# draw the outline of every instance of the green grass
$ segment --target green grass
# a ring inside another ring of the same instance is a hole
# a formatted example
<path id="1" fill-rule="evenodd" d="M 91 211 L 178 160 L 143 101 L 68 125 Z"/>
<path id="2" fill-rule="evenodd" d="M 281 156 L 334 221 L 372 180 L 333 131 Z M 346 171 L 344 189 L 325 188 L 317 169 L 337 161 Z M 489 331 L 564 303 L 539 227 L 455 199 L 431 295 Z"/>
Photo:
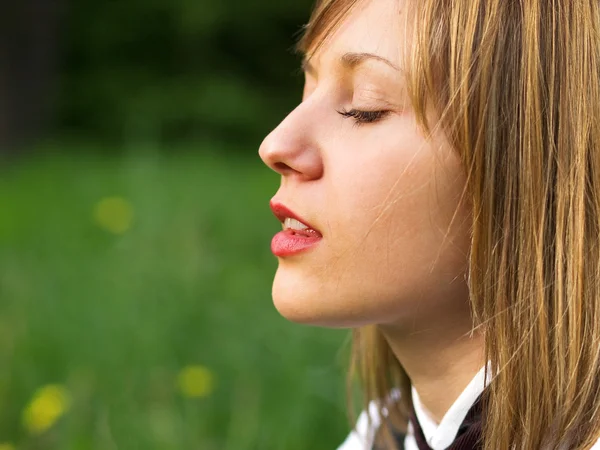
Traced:
<path id="1" fill-rule="evenodd" d="M 293 324 L 280 317 L 271 303 L 270 288 L 277 261 L 269 252 L 270 239 L 278 227 L 267 206 L 277 187 L 278 179 L 255 158 L 216 156 L 201 149 L 173 154 L 139 150 L 113 158 L 74 147 L 61 154 L 50 148 L 40 152 L 46 156 L 31 158 L 2 170 L 0 177 L 0 443 L 12 443 L 17 449 L 128 450 L 251 450 L 335 449 L 347 432 L 344 404 L 344 342 L 347 332 L 317 329 Z M 34 435 L 22 424 L 22 414 L 37 389 L 48 384 L 64 384 L 72 397 L 70 409 L 47 431 Z M 135 216 L 131 227 L 122 234 L 111 233 L 94 221 L 94 208 L 102 198 L 119 196 L 130 202 Z M 214 390 L 205 397 L 188 398 L 179 391 L 176 380 L 181 368 L 200 364 L 214 373 Z"/>

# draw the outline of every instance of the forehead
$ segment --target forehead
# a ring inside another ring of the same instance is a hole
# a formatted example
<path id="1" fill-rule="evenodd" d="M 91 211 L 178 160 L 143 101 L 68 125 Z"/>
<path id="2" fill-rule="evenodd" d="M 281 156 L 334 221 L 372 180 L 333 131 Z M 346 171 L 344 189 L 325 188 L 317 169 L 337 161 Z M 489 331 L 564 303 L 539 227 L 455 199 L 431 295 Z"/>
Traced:
<path id="1" fill-rule="evenodd" d="M 403 67 L 402 60 L 403 50 L 406 46 L 408 33 L 406 21 L 405 0 L 365 0 L 358 3 L 344 19 L 339 26 L 322 44 L 317 52 L 310 59 L 317 64 L 326 63 L 332 59 L 337 59 L 342 55 L 348 52 L 363 53 L 372 53 L 388 59 L 398 65 Z"/>

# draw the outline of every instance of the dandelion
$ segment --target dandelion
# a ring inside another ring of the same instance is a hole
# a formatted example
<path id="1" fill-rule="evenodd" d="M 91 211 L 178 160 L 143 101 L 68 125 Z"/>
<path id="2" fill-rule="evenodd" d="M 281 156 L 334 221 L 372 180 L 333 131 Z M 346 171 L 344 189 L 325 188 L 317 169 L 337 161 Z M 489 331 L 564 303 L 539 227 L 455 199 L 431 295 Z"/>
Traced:
<path id="1" fill-rule="evenodd" d="M 48 385 L 41 388 L 36 392 L 28 406 L 24 409 L 22 420 L 25 427 L 31 434 L 40 434 L 52 427 L 60 417 L 69 410 L 71 401 L 69 394 L 65 387 L 60 385 Z M 1 446 L 0 450 L 4 450 Z"/>
<path id="2" fill-rule="evenodd" d="M 214 389 L 214 377 L 212 372 L 206 367 L 199 365 L 193 365 L 183 368 L 179 373 L 177 381 L 180 392 L 185 396 L 191 398 L 196 398 L 205 397 L 211 394 Z"/>
<path id="3" fill-rule="evenodd" d="M 106 230 L 114 234 L 122 234 L 130 229 L 133 221 L 133 208 L 130 202 L 121 197 L 116 196 L 114 197 L 107 197 L 100 200 L 96 205 L 94 209 L 94 219 L 97 225 Z"/>

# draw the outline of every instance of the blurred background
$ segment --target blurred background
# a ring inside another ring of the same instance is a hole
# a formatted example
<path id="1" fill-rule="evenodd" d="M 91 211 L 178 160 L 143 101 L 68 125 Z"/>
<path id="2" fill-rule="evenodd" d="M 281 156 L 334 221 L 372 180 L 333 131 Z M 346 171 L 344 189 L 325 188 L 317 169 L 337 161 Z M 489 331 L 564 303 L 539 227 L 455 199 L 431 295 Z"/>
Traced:
<path id="1" fill-rule="evenodd" d="M 270 290 L 276 262 L 269 249 L 270 239 L 279 228 L 267 205 L 280 180 L 261 163 L 256 152 L 262 139 L 298 103 L 302 92 L 299 59 L 292 49 L 302 25 L 307 21 L 312 1 L 232 0 L 23 0 L 1 3 L 0 18 L 0 450 L 41 450 L 334 449 L 349 430 L 344 407 L 347 332 L 317 329 L 292 324 L 280 317 L 272 305 Z"/>

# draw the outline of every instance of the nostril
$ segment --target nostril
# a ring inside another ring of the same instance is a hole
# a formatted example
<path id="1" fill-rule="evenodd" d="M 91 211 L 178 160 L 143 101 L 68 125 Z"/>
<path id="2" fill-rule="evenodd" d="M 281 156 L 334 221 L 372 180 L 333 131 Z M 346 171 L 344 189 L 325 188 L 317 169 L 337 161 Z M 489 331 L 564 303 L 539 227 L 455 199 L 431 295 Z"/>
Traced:
<path id="1" fill-rule="evenodd" d="M 277 162 L 273 164 L 274 170 L 280 173 L 288 173 L 293 170 L 290 166 L 284 163 L 280 162 Z"/>

